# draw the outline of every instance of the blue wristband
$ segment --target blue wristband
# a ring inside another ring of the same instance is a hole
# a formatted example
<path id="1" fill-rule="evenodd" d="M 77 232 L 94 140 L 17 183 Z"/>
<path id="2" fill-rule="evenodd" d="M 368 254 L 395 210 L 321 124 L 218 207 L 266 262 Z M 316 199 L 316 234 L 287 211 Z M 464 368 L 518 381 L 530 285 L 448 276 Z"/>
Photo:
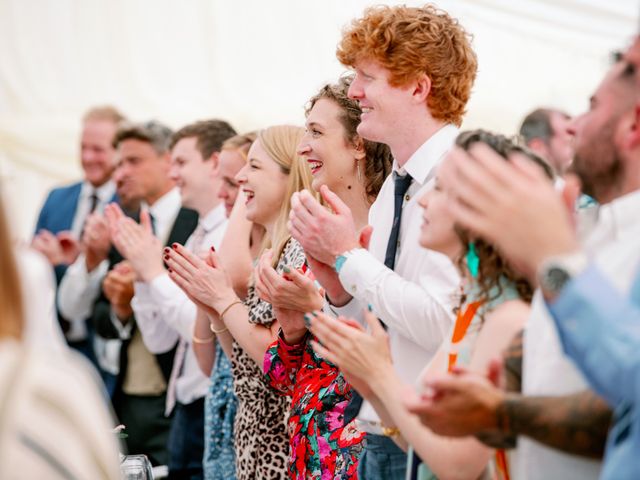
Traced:
<path id="1" fill-rule="evenodd" d="M 337 256 L 335 261 L 334 268 L 337 273 L 339 273 L 347 259 L 347 256 L 343 255 L 338 255 L 340 256 Z"/>

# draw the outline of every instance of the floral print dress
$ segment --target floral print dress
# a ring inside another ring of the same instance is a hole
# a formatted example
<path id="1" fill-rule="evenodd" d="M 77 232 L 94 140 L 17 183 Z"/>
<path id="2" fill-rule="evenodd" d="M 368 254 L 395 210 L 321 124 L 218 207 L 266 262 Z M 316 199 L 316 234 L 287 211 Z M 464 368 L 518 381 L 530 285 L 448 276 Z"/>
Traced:
<path id="1" fill-rule="evenodd" d="M 345 425 L 344 413 L 352 394 L 352 388 L 346 381 L 336 366 L 317 355 L 310 346 L 311 333 L 298 345 L 287 345 L 280 334 L 280 338 L 271 345 L 265 356 L 264 369 L 271 386 L 280 393 L 293 396 L 289 421 L 290 449 L 289 472 L 289 479 L 305 479 L 357 479 L 357 466 L 359 457 L 363 449 L 364 432 L 357 429 L 354 420 Z"/>

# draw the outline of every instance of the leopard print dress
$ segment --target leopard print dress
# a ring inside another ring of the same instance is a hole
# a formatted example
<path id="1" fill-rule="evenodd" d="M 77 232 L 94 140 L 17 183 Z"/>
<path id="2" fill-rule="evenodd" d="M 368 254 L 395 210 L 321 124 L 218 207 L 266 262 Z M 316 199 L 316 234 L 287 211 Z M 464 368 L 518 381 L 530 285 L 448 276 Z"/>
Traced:
<path id="1" fill-rule="evenodd" d="M 232 364 L 234 389 L 238 402 L 234 428 L 235 435 L 236 473 L 237 480 L 278 480 L 288 478 L 289 438 L 287 428 L 289 409 L 291 401 L 290 397 L 281 396 L 271 389 L 262 370 L 238 344 L 234 341 Z M 270 326 L 275 319 L 270 304 L 259 299 L 252 285 L 244 302 L 249 311 L 249 323 Z M 276 271 L 281 272 L 284 266 L 300 268 L 305 260 L 304 251 L 297 241 L 291 238 L 286 245 L 276 267 Z"/>

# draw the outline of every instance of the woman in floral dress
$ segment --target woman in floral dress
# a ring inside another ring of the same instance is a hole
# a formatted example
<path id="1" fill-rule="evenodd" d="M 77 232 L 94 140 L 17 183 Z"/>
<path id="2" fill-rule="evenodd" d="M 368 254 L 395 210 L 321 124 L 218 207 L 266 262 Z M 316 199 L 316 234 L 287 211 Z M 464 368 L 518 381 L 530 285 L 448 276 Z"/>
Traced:
<path id="1" fill-rule="evenodd" d="M 336 278 L 327 278 L 327 268 L 312 258 L 307 258 L 311 271 L 306 266 L 297 271 L 292 264 L 281 276 L 271 266 L 271 255 L 268 251 L 263 257 L 256 271 L 256 288 L 261 297 L 272 304 L 281 327 L 277 340 L 271 344 L 264 357 L 264 371 L 272 388 L 281 394 L 292 396 L 289 424 L 289 478 L 294 479 L 357 479 L 357 466 L 365 435 L 349 416 L 347 408 L 355 392 L 336 367 L 313 351 L 309 342 L 312 338 L 303 321 L 303 314 L 323 306 L 323 298 L 312 278 L 311 270 L 326 287 Z M 351 210 L 360 229 L 367 224 L 368 211 L 391 167 L 391 157 L 387 147 L 378 143 L 364 141 L 356 132 L 361 112 L 358 103 L 346 96 L 352 77 L 343 77 L 338 84 L 325 86 L 311 99 L 307 112 L 307 131 L 298 149 L 311 168 L 314 190 L 326 186 L 340 198 Z M 330 267 L 329 274 L 336 275 Z"/>

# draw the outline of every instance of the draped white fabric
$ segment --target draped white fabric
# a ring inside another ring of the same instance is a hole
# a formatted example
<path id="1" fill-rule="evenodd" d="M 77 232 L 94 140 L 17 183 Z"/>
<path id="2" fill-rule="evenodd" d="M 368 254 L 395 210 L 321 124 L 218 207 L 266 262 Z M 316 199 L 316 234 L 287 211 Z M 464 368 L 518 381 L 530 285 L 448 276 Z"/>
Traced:
<path id="1" fill-rule="evenodd" d="M 373 2 L 365 0 L 237 0 L 233 1 L 213 0 L 0 0 L 0 171 L 3 191 L 18 235 L 28 239 L 44 196 L 51 186 L 79 178 L 77 143 L 80 114 L 91 105 L 114 104 L 134 120 L 156 118 L 176 127 L 196 119 L 218 117 L 228 119 L 240 131 L 282 122 L 302 124 L 304 103 L 324 82 L 334 80 L 342 70 L 334 55 L 341 28 Z M 588 97 L 607 67 L 610 51 L 624 47 L 636 32 L 638 3 L 634 0 L 442 0 L 436 4 L 454 14 L 473 35 L 480 69 L 464 127 L 481 126 L 506 133 L 514 133 L 524 113 L 539 105 L 555 105 L 574 114 L 586 109 Z"/>

